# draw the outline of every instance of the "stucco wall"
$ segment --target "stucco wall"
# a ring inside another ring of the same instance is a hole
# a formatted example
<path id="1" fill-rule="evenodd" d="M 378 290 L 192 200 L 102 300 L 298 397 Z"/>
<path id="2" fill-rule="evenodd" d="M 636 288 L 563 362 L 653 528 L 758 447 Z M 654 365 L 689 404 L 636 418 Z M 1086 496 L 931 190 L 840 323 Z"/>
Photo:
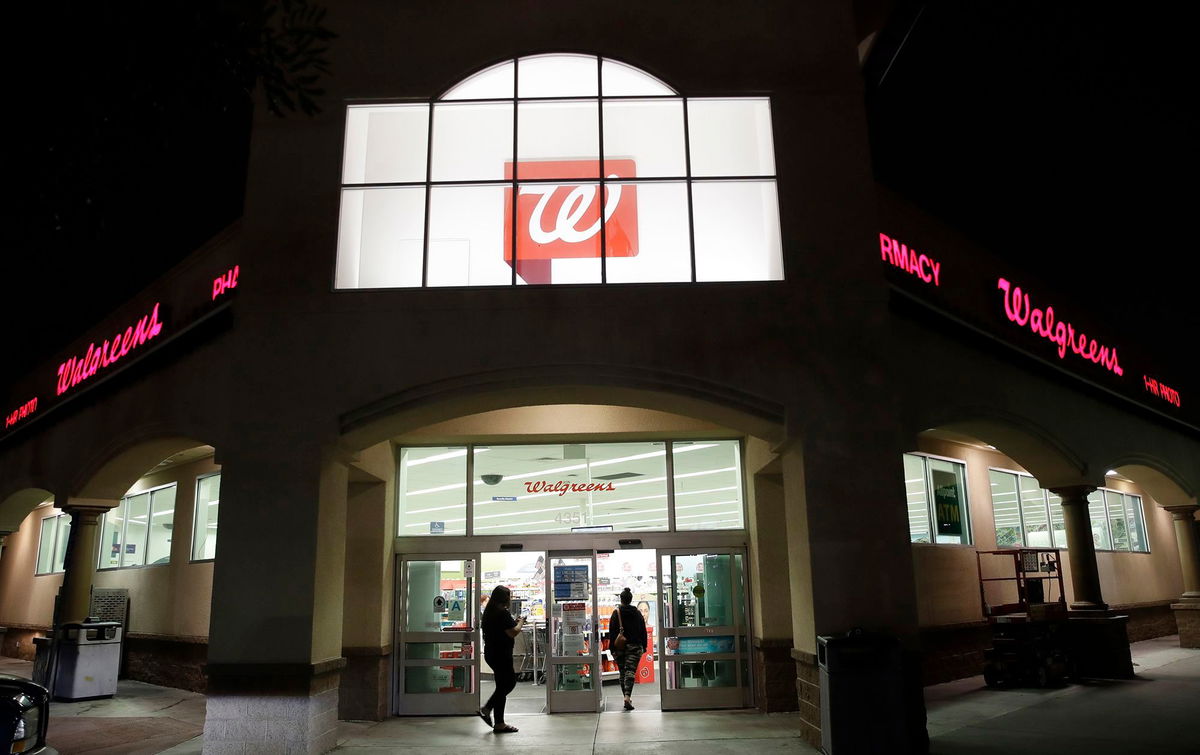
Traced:
<path id="1" fill-rule="evenodd" d="M 208 634 L 213 562 L 191 562 L 192 516 L 197 476 L 220 470 L 210 457 L 143 476 L 129 490 L 133 493 L 173 482 L 177 484 L 171 544 L 171 558 L 168 564 L 98 571 L 93 584 L 97 588 L 127 588 L 130 592 L 130 625 L 127 633 L 203 640 Z M 9 536 L 0 565 L 0 625 L 48 627 L 52 620 L 53 602 L 63 578 L 62 573 L 34 576 L 41 519 L 60 513 L 51 504 L 36 509 L 27 516 L 18 531 Z"/>
<path id="2" fill-rule="evenodd" d="M 988 472 L 990 468 L 1025 471 L 1017 462 L 998 451 L 922 435 L 915 450 L 965 462 L 967 469 L 967 486 L 973 545 L 913 545 L 915 575 L 921 627 L 929 627 L 982 621 L 976 551 L 996 549 L 990 482 Z M 1159 603 L 1177 598 L 1183 590 L 1176 543 L 1170 514 L 1161 508 L 1147 492 L 1134 483 L 1108 476 L 1105 487 L 1142 496 L 1150 553 L 1098 551 L 1096 555 L 1104 598 L 1111 606 L 1123 606 Z M 1068 602 L 1073 600 L 1069 560 L 1063 552 L 1063 579 Z"/>

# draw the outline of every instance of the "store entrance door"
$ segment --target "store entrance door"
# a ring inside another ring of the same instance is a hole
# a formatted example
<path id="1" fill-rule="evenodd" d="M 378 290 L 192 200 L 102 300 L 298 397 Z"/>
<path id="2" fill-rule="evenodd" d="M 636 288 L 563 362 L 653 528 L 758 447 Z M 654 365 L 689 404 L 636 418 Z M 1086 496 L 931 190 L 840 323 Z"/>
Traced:
<path id="1" fill-rule="evenodd" d="M 400 589 L 396 645 L 398 652 L 395 710 L 401 715 L 435 715 L 472 713 L 479 708 L 479 639 L 478 630 L 479 602 L 477 573 L 479 561 L 478 554 L 402 556 L 399 563 Z"/>
<path id="2" fill-rule="evenodd" d="M 547 708 L 549 712 L 599 712 L 601 697 L 600 647 L 595 586 L 596 554 L 593 550 L 549 551 L 548 556 L 550 578 L 547 583 L 546 599 L 549 642 L 549 653 L 546 660 Z"/>
<path id="3" fill-rule="evenodd" d="M 662 709 L 671 710 L 746 707 L 751 704 L 751 695 L 746 618 L 748 611 L 745 583 L 745 556 L 742 548 L 661 550 L 660 609 L 663 650 L 659 657 Z"/>

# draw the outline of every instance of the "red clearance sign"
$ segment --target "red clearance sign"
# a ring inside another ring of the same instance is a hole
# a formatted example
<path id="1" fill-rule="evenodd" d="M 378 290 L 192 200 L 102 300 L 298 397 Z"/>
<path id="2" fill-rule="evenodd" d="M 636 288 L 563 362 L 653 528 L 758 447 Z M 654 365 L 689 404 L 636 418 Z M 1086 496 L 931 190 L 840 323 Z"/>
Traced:
<path id="1" fill-rule="evenodd" d="M 517 164 L 517 180 L 564 179 L 562 183 L 519 184 L 516 213 L 516 244 L 517 272 L 528 283 L 550 283 L 552 259 L 600 258 L 601 226 L 603 221 L 607 257 L 630 257 L 638 254 L 637 186 L 608 182 L 604 188 L 604 202 L 601 208 L 598 180 L 599 165 L 596 160 L 559 160 L 555 161 L 522 161 Z M 607 182 L 635 178 L 636 166 L 632 159 L 604 161 Z M 512 265 L 512 218 L 508 210 L 512 205 L 512 187 L 505 190 L 504 260 Z M 506 163 L 505 176 L 512 179 L 513 163 Z"/>

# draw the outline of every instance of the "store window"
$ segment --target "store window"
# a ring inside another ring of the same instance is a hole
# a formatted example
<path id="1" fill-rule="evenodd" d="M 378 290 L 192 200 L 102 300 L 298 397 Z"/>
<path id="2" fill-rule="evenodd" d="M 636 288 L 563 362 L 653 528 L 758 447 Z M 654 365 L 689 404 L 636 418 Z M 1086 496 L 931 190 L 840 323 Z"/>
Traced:
<path id="1" fill-rule="evenodd" d="M 193 523 L 192 560 L 207 560 L 215 558 L 217 539 L 221 473 L 197 477 Z"/>
<path id="2" fill-rule="evenodd" d="M 35 571 L 37 575 L 63 572 L 65 569 L 65 558 L 68 539 L 71 526 L 71 517 L 66 513 L 42 518 L 40 528 L 40 537 Z"/>
<path id="3" fill-rule="evenodd" d="M 659 441 L 619 443 L 567 443 L 418 448 L 400 449 L 399 536 L 467 534 L 468 517 L 475 535 L 550 533 L 668 531 L 672 500 L 677 530 L 743 529 L 745 525 L 740 442 L 733 440 Z"/>
<path id="4" fill-rule="evenodd" d="M 1005 470 L 991 469 L 989 473 L 997 547 L 1044 547 L 1067 548 L 1066 532 L 1060 496 L 1038 486 L 1036 479 L 1029 475 Z M 1102 550 L 1149 552 L 1144 527 L 1141 497 L 1106 488 L 1094 491 L 1087 497 L 1095 549 Z"/>
<path id="5" fill-rule="evenodd" d="M 905 484 L 911 543 L 967 544 L 971 542 L 965 466 L 962 462 L 920 454 L 903 454 Z"/>
<path id="6" fill-rule="evenodd" d="M 176 493 L 176 483 L 124 497 L 119 504 L 104 515 L 100 529 L 102 537 L 100 545 L 99 568 L 104 569 L 166 564 L 170 559 L 170 554 Z"/>
<path id="7" fill-rule="evenodd" d="M 347 109 L 336 277 L 338 289 L 584 283 L 631 283 L 781 280 L 783 271 L 770 101 L 762 97 L 688 98 L 647 74 L 611 60 L 581 55 L 540 55 L 508 61 L 475 74 L 432 102 L 350 105 Z"/>

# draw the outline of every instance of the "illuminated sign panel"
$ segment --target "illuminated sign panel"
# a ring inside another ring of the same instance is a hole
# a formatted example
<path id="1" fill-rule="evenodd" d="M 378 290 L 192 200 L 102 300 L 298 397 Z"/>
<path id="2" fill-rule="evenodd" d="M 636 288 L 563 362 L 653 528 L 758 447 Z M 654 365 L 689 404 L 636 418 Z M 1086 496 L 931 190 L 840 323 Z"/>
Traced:
<path id="1" fill-rule="evenodd" d="M 166 343 L 180 336 L 224 309 L 239 285 L 240 266 L 236 265 L 206 270 L 190 264 L 179 269 L 157 288 L 173 293 L 172 298 L 127 307 L 124 315 L 114 316 L 110 324 L 112 331 L 98 332 L 83 345 L 79 345 L 16 385 L 13 399 L 20 398 L 24 403 L 6 414 L 1 439 L 18 432 L 88 389 Z M 214 276 L 222 268 L 225 272 Z"/>
<path id="2" fill-rule="evenodd" d="M 1176 378 L 1163 382 L 1160 363 L 1145 350 L 1140 340 L 1123 330 L 1119 321 L 1105 324 L 1090 320 L 1086 304 L 1052 292 L 1052 282 L 1037 280 L 1034 272 L 1015 273 L 979 251 L 966 253 L 955 244 L 927 245 L 918 240 L 914 248 L 910 229 L 901 234 L 879 232 L 879 253 L 885 276 L 896 290 L 917 301 L 1092 384 L 1200 430 L 1200 413 L 1182 401 L 1187 391 Z M 905 226 L 902 214 L 889 219 L 886 204 L 882 213 L 890 228 Z"/>

